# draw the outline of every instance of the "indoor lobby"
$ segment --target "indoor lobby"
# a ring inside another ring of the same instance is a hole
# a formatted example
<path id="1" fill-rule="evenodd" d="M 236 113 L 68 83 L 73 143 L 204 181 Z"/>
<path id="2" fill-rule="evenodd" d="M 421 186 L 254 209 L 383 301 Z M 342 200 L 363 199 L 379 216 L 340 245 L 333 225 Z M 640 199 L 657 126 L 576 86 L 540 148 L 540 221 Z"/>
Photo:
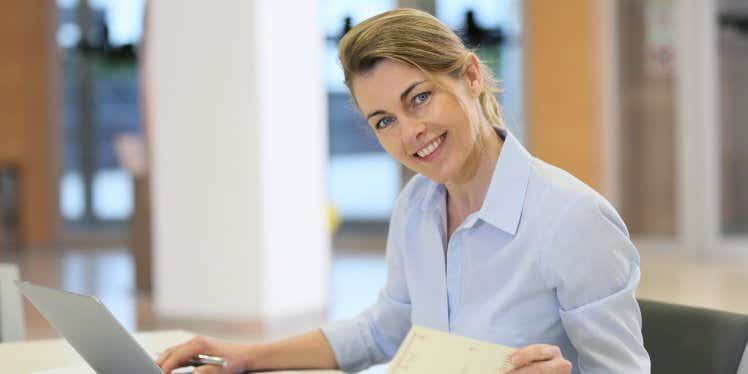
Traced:
<path id="1" fill-rule="evenodd" d="M 680 332 L 670 338 L 697 340 L 712 357 L 682 357 L 683 364 L 723 373 L 728 366 L 748 373 L 748 7 L 748 2 L 737 0 L 680 1 L 676 0 L 374 0 L 254 1 L 81 0 L 7 0 L 0 15 L 0 269 L 0 356 L 15 372 L 31 373 L 84 362 L 14 285 L 16 279 L 96 297 L 130 333 L 175 332 L 154 345 L 158 351 L 195 334 L 239 342 L 262 342 L 297 334 L 356 316 L 375 302 L 388 278 L 385 254 L 389 221 L 399 193 L 414 175 L 381 147 L 346 87 L 337 54 L 339 40 L 353 25 L 382 12 L 403 6 L 427 11 L 449 26 L 494 71 L 502 92 L 497 94 L 507 129 L 537 158 L 568 171 L 606 198 L 621 216 L 640 256 L 641 277 L 635 298 L 685 307 L 685 313 L 708 310 L 712 322 L 674 322 Z M 737 321 L 733 345 L 720 341 L 723 317 Z M 649 348 L 654 373 L 676 372 L 658 369 L 654 348 Z M 363 372 L 386 373 L 387 365 L 378 365 Z M 648 316 L 644 313 L 645 347 Z"/>

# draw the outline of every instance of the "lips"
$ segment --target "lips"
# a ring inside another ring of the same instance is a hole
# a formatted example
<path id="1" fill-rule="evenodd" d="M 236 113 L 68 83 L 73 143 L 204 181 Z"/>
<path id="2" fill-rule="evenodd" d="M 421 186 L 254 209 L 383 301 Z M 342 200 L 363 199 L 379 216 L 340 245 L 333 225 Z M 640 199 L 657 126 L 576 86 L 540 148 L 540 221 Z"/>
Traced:
<path id="1" fill-rule="evenodd" d="M 412 155 L 415 157 L 421 159 L 428 159 L 432 155 L 439 149 L 446 137 L 446 132 L 445 132 L 419 149 L 419 150 Z"/>

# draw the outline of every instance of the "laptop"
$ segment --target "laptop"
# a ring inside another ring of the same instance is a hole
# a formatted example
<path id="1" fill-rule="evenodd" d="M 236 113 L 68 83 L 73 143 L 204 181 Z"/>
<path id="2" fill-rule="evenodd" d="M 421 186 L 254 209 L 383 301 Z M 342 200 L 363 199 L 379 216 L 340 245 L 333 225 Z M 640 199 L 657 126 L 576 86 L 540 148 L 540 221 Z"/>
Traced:
<path id="1" fill-rule="evenodd" d="M 144 350 L 99 300 L 94 297 L 44 287 L 28 282 L 15 281 L 20 291 L 50 323 L 59 334 L 63 336 L 97 373 L 126 374 L 138 373 L 149 374 L 163 374 L 150 354 Z"/>

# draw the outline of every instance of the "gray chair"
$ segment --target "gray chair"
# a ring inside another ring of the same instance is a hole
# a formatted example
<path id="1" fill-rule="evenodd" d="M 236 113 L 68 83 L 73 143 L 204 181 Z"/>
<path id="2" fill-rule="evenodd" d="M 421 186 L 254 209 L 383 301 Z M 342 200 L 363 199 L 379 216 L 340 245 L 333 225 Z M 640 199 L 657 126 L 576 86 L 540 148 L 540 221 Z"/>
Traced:
<path id="1" fill-rule="evenodd" d="M 14 281 L 19 279 L 19 273 L 18 268 L 15 264 L 0 263 L 0 342 L 19 341 L 25 339 L 25 320 L 23 312 L 23 302 L 19 291 Z"/>
<path id="2" fill-rule="evenodd" d="M 748 374 L 748 315 L 745 315 L 645 300 L 638 300 L 642 312 L 644 344 L 651 358 L 653 374 L 668 374 L 672 373 L 685 374 L 693 373 L 726 374 Z"/>

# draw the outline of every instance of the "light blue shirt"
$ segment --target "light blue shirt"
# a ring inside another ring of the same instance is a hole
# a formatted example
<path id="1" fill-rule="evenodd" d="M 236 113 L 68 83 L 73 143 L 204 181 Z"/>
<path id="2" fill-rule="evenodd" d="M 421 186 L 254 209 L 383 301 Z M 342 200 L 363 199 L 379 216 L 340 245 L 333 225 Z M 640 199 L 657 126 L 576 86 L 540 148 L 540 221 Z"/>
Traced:
<path id="1" fill-rule="evenodd" d="M 559 345 L 565 358 L 573 363 L 573 373 L 650 373 L 650 359 L 643 345 L 640 310 L 634 295 L 640 279 L 639 254 L 629 238 L 627 228 L 613 207 L 598 193 L 568 173 L 533 157 L 507 130 L 499 129 L 504 141 L 482 209 L 468 216 L 448 240 L 446 224 L 446 191 L 444 185 L 434 183 L 422 175 L 415 176 L 402 191 L 394 207 L 389 228 L 386 254 L 388 270 L 387 282 L 375 304 L 353 319 L 336 323 L 323 329 L 342 370 L 355 371 L 390 360 L 413 324 L 518 348 L 537 343 Z"/>

